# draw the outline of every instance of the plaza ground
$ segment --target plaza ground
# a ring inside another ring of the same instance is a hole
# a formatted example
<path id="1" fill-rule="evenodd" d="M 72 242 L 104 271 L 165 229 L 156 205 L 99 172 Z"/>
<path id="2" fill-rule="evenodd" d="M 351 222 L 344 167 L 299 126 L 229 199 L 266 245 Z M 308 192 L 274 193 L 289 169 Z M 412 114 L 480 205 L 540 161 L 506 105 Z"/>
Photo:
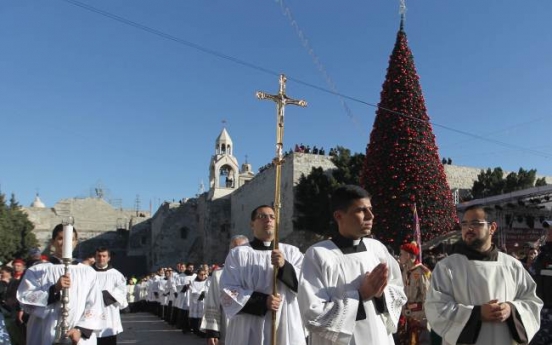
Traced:
<path id="1" fill-rule="evenodd" d="M 193 345 L 205 345 L 207 340 L 192 334 L 184 334 L 179 330 L 174 328 L 156 316 L 149 313 L 140 312 L 138 313 L 131 313 L 121 314 L 124 332 L 117 337 L 118 344 L 162 345 L 180 344 Z"/>

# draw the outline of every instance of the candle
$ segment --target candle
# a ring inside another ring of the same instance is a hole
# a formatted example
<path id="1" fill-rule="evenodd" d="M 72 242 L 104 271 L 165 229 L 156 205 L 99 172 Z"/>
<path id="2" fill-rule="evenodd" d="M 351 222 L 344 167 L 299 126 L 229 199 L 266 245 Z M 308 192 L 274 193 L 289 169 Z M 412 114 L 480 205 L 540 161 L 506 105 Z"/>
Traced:
<path id="1" fill-rule="evenodd" d="M 63 239 L 62 254 L 62 258 L 72 258 L 73 245 L 72 241 L 73 237 L 73 225 L 69 224 L 67 224 L 63 226 Z"/>

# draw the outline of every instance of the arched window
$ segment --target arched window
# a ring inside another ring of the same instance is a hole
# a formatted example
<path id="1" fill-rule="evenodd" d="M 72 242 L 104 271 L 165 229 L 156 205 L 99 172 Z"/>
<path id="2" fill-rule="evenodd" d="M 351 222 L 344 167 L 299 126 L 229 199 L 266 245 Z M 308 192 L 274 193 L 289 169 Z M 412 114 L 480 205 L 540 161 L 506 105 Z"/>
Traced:
<path id="1" fill-rule="evenodd" d="M 180 230 L 180 238 L 183 239 L 187 239 L 190 232 L 190 229 L 184 226 Z"/>

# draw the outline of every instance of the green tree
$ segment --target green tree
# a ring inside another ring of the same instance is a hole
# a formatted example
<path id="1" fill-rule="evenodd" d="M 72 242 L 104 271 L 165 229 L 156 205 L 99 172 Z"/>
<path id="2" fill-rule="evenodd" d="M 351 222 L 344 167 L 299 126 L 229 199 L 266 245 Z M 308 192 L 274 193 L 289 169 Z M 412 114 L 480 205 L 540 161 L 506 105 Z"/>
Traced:
<path id="1" fill-rule="evenodd" d="M 486 171 L 482 169 L 473 185 L 472 190 L 472 195 L 474 199 L 487 197 L 489 196 L 502 194 L 506 185 L 506 181 L 504 179 L 504 171 L 499 167 L 497 167 L 492 170 L 489 167 Z"/>
<path id="2" fill-rule="evenodd" d="M 352 154 L 349 149 L 338 146 L 336 149 L 336 155 L 332 157 L 332 162 L 336 165 L 335 169 L 324 171 L 321 167 L 313 168 L 308 176 L 302 175 L 299 181 L 295 188 L 295 208 L 297 212 L 294 222 L 294 227 L 298 229 L 310 231 L 325 236 L 331 235 L 335 228 L 333 225 L 333 218 L 329 211 L 330 196 L 337 187 L 344 184 L 359 184 L 359 178 L 362 167 L 363 167 L 364 155 L 360 153 Z"/>
<path id="3" fill-rule="evenodd" d="M 334 178 L 341 184 L 349 184 L 360 185 L 360 175 L 364 166 L 365 154 L 358 153 L 351 155 L 350 150 L 340 146 L 337 146 L 336 151 L 338 154 L 332 157 L 332 162 L 336 165 L 337 169 L 333 173 Z"/>
<path id="4" fill-rule="evenodd" d="M 508 193 L 533 187 L 534 186 L 539 186 L 546 185 L 545 178 L 536 179 L 536 175 L 537 171 L 535 169 L 527 170 L 520 168 L 517 173 L 513 172 L 509 173 L 504 179 L 504 171 L 499 167 L 497 167 L 492 170 L 489 168 L 481 171 L 473 185 L 471 193 L 474 198 L 481 198 Z"/>
<path id="5" fill-rule="evenodd" d="M 538 178 L 535 183 L 536 188 L 537 187 L 541 186 L 545 186 L 547 185 L 546 180 L 546 178 L 544 177 L 540 178 Z"/>
<path id="6" fill-rule="evenodd" d="M 32 230 L 35 228 L 29 220 L 26 214 L 22 211 L 20 206 L 17 202 L 13 193 L 7 206 L 4 195 L 0 193 L 0 261 L 5 263 L 15 258 L 26 258 L 30 249 L 38 246 L 38 242 Z"/>

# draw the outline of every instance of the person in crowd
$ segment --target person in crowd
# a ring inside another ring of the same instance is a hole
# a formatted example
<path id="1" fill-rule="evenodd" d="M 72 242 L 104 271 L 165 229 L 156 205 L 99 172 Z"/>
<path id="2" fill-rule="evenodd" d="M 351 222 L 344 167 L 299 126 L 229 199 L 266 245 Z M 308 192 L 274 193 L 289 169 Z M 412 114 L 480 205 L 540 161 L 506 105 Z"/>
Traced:
<path id="1" fill-rule="evenodd" d="M 275 221 L 274 209 L 267 205 L 262 205 L 255 208 L 251 213 L 251 227 L 253 231 L 254 239 L 247 245 L 238 246 L 231 250 L 226 259 L 221 279 L 221 300 L 224 311 L 229 318 L 225 341 L 226 345 L 241 345 L 245 344 L 266 345 L 271 344 L 272 326 L 272 318 L 275 316 L 277 344 L 301 345 L 305 343 L 305 334 L 302 326 L 297 298 L 298 284 L 303 255 L 298 248 L 288 244 L 280 243 L 278 249 L 274 249 Z M 273 291 L 273 278 L 276 278 L 277 292 Z M 277 278 L 274 271 L 277 267 Z"/>
<path id="2" fill-rule="evenodd" d="M 494 217 L 494 210 L 485 208 L 481 205 L 471 205 L 465 209 L 461 222 L 462 234 L 462 241 L 455 246 L 455 252 L 438 262 L 432 274 L 431 284 L 426 298 L 425 307 L 427 319 L 431 326 L 443 339 L 442 345 L 457 344 L 527 344 L 533 337 L 539 328 L 542 302 L 536 295 L 536 284 L 520 262 L 509 255 L 499 251 L 492 241 L 493 236 L 497 230 L 497 224 Z"/>
<path id="3" fill-rule="evenodd" d="M 135 293 L 139 288 L 135 282 L 135 279 L 131 278 L 130 277 L 127 281 L 126 290 L 126 297 L 128 305 L 129 311 L 132 312 L 136 312 L 136 304 L 138 300 Z"/>
<path id="4" fill-rule="evenodd" d="M 531 343 L 531 345 L 547 345 L 552 344 L 552 220 L 545 220 L 542 225 L 546 233 L 544 245 L 541 246 L 539 255 L 537 257 L 533 266 L 534 268 L 535 275 L 534 275 L 537 286 L 537 294 L 543 301 L 543 308 L 541 312 L 541 326 L 539 331 Z"/>
<path id="5" fill-rule="evenodd" d="M 533 278 L 535 277 L 536 273 L 535 267 L 534 267 L 536 259 L 539 253 L 539 250 L 536 244 L 530 242 L 525 245 L 525 253 L 524 257 L 520 260 L 525 268 L 530 273 Z"/>
<path id="6" fill-rule="evenodd" d="M 189 308 L 190 328 L 191 332 L 201 337 L 205 337 L 205 333 L 200 330 L 200 326 L 201 320 L 204 314 L 204 304 L 205 296 L 209 288 L 208 270 L 202 265 L 198 271 L 195 279 L 191 282 L 188 293 L 187 304 Z"/>
<path id="7" fill-rule="evenodd" d="M 117 345 L 117 335 L 124 331 L 123 330 L 120 314 L 120 311 L 126 308 L 128 305 L 126 297 L 126 284 L 124 276 L 116 269 L 111 264 L 111 251 L 105 247 L 98 247 L 95 252 L 95 262 L 93 267 L 97 274 L 97 288 L 101 291 L 102 297 L 102 315 L 106 324 L 104 328 L 98 333 L 97 345 Z"/>
<path id="8" fill-rule="evenodd" d="M 81 262 L 81 263 L 89 266 L 93 266 L 95 264 L 96 258 L 95 260 L 96 253 L 94 252 L 90 252 L 90 253 L 84 256 Z"/>
<path id="9" fill-rule="evenodd" d="M 431 338 L 423 306 L 430 283 L 431 271 L 421 263 L 419 259 L 420 249 L 415 241 L 401 245 L 400 250 L 400 262 L 402 270 L 403 281 L 407 302 L 403 309 L 403 315 L 405 320 L 403 336 L 403 343 L 408 343 L 422 345 L 431 345 Z"/>
<path id="10" fill-rule="evenodd" d="M 340 344 L 368 344 L 389 345 L 394 344 L 392 333 L 396 332 L 402 308 L 406 301 L 399 264 L 383 244 L 370 237 L 374 219 L 370 194 L 360 186 L 346 185 L 336 189 L 331 198 L 331 211 L 338 228 L 338 233 L 330 239 L 315 244 L 306 251 L 303 264 L 298 297 L 304 324 L 309 332 L 309 344 L 323 345 Z"/>
<path id="11" fill-rule="evenodd" d="M 179 329 L 181 329 L 184 334 L 190 332 L 189 311 L 189 307 L 187 303 L 188 297 L 188 292 L 191 282 L 196 279 L 196 274 L 194 271 L 194 263 L 188 263 L 184 272 L 179 275 L 179 280 L 177 281 L 176 288 L 178 295 L 176 305 L 179 309 L 177 321 L 177 325 Z"/>
<path id="12" fill-rule="evenodd" d="M 96 344 L 96 332 L 104 328 L 105 324 L 102 318 L 101 293 L 97 286 L 97 274 L 90 266 L 79 264 L 75 260 L 69 267 L 69 273 L 65 274 L 65 267 L 62 263 L 63 244 L 64 240 L 72 241 L 73 248 L 77 245 L 78 235 L 74 228 L 72 239 L 64 239 L 63 225 L 59 224 L 52 231 L 51 243 L 55 250 L 53 256 L 49 257 L 50 262 L 32 266 L 26 272 L 17 291 L 17 298 L 26 312 L 30 315 L 28 319 L 26 345 L 33 345 L 53 344 L 60 329 L 59 325 L 61 312 L 61 293 L 63 289 L 67 289 L 69 296 L 69 312 L 67 320 L 69 329 L 66 335 L 74 344 L 84 345 L 89 344 Z"/>
<path id="13" fill-rule="evenodd" d="M 0 345 L 2 341 L 15 345 L 24 344 L 24 334 L 22 334 L 20 326 L 16 319 L 18 304 L 16 300 L 14 302 L 14 296 L 12 296 L 11 291 L 17 290 L 18 282 L 13 277 L 13 267 L 5 265 L 0 268 L 0 315 L 3 325 L 0 325 L 0 331 L 4 330 L 9 335 L 3 339 L 0 335 Z"/>
<path id="14" fill-rule="evenodd" d="M 207 345 L 224 345 L 225 333 L 228 321 L 220 302 L 220 278 L 224 268 L 213 270 L 211 278 L 210 286 L 205 298 L 205 311 L 201 323 L 200 330 L 206 334 L 207 341 Z M 230 242 L 230 250 L 240 245 L 248 243 L 248 238 L 243 235 L 235 235 Z"/>

